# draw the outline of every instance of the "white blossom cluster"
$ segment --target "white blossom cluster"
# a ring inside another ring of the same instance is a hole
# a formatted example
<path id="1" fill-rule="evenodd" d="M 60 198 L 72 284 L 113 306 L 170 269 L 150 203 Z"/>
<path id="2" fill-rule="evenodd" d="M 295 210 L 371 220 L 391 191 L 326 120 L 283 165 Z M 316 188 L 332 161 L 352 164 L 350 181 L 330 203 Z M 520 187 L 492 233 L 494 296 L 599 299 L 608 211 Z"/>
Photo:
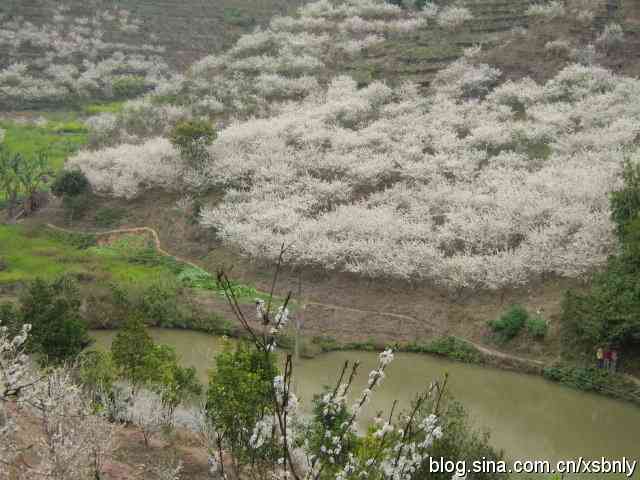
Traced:
<path id="1" fill-rule="evenodd" d="M 448 288 L 500 288 L 550 276 L 578 277 L 602 264 L 613 247 L 607 195 L 618 183 L 623 157 L 636 155 L 640 119 L 639 82 L 591 65 L 587 53 L 595 54 L 594 47 L 584 48 L 582 64 L 569 65 L 544 85 L 527 78 L 499 84 L 501 72 L 489 65 L 476 63 L 477 47 L 437 74 L 427 95 L 419 94 L 415 85 L 407 84 L 394 88 L 377 81 L 361 89 L 348 77 L 323 78 L 335 56 L 336 38 L 365 43 L 391 34 L 376 23 L 438 18 L 446 11 L 429 4 L 424 11 L 409 13 L 380 0 L 350 0 L 339 4 L 322 0 L 305 5 L 297 17 L 276 17 L 268 28 L 243 37 L 225 54 L 203 58 L 186 74 L 160 84 L 154 96 L 182 96 L 188 106 L 159 105 L 156 97 L 128 103 L 120 116 L 106 115 L 89 120 L 99 145 L 115 138 L 124 145 L 76 155 L 69 164 L 85 171 L 98 192 L 129 197 L 156 186 L 197 191 L 220 185 L 227 190 L 223 202 L 202 210 L 202 225 L 216 227 L 223 239 L 253 257 L 277 259 L 281 243 L 289 244 L 288 261 L 369 276 L 433 282 Z M 196 171 L 184 167 L 169 142 L 160 138 L 179 119 L 195 115 L 216 115 L 224 112 L 236 116 L 210 147 L 206 166 Z M 560 41 L 549 43 L 548 51 L 564 55 L 571 46 Z M 566 4 L 553 1 L 538 8 L 557 11 Z"/>
<path id="2" fill-rule="evenodd" d="M 182 169 L 179 159 L 179 154 L 167 139 L 158 137 L 139 145 L 129 144 L 123 144 L 97 151 L 83 151 L 67 161 L 67 168 L 80 168 L 86 175 L 97 193 L 129 198 L 133 198 L 146 189 L 157 187 L 171 188 L 176 185 L 176 181 L 180 178 Z"/>
<path id="3" fill-rule="evenodd" d="M 350 60 L 358 57 L 363 50 L 381 43 L 388 39 L 410 35 L 419 29 L 460 26 L 460 20 L 469 19 L 469 11 L 463 8 L 443 9 L 437 18 L 437 7 L 429 3 L 424 10 L 402 9 L 383 0 L 347 0 L 340 2 L 318 0 L 301 7 L 296 17 L 274 17 L 268 27 L 243 36 L 227 52 L 206 56 L 191 66 L 184 75 L 174 75 L 158 82 L 155 90 L 150 96 L 153 100 L 150 107 L 161 109 L 160 105 L 178 96 L 185 114 L 212 117 L 222 115 L 243 118 L 254 116 L 265 117 L 276 112 L 283 103 L 297 101 L 322 93 L 328 76 Z M 99 131 L 93 133 L 96 145 L 108 145 L 110 139 L 126 136 L 123 132 L 131 133 L 133 128 L 127 117 L 136 113 L 125 110 L 107 136 Z M 149 132 L 143 132 L 143 136 L 150 136 Z"/>
<path id="4" fill-rule="evenodd" d="M 380 440 L 382 454 L 373 458 L 359 459 L 350 454 L 349 460 L 342 470 L 336 474 L 336 480 L 346 480 L 350 478 L 382 478 L 390 480 L 412 480 L 423 464 L 429 457 L 429 450 L 435 440 L 440 439 L 443 434 L 437 415 L 431 414 L 426 416 L 416 425 L 413 438 L 409 441 L 394 444 L 384 445 L 384 439 L 393 434 L 397 434 L 402 438 L 406 431 L 400 426 L 395 425 L 381 418 L 376 418 L 376 429 L 373 436 Z"/>
<path id="5" fill-rule="evenodd" d="M 34 382 L 33 371 L 30 360 L 23 350 L 31 325 L 25 324 L 18 335 L 11 336 L 7 326 L 0 324 L 0 459 L 9 459 L 15 452 L 15 446 L 10 442 L 17 429 L 15 421 L 6 407 L 8 401 L 13 398 L 17 400 L 27 399 L 30 392 L 28 386 Z M 0 464 L 0 474 L 2 470 L 2 464 Z M 21 395 L 23 388 L 25 395 Z"/>
<path id="6" fill-rule="evenodd" d="M 437 23 L 442 27 L 451 30 L 456 30 L 463 26 L 465 22 L 473 19 L 473 15 L 468 8 L 460 6 L 452 5 L 444 8 L 440 11 L 437 17 Z"/>
<path id="7" fill-rule="evenodd" d="M 526 14 L 531 17 L 537 17 L 545 19 L 556 19 L 565 16 L 566 12 L 564 3 L 559 0 L 554 0 L 544 3 L 534 3 L 528 8 Z"/>
<path id="8" fill-rule="evenodd" d="M 235 123 L 223 131 L 211 147 L 211 179 L 229 188 L 223 202 L 203 211 L 202 224 L 217 227 L 223 238 L 255 257 L 278 258 L 277 245 L 288 244 L 291 261 L 368 275 L 430 280 L 449 287 L 499 288 L 506 285 L 520 285 L 543 275 L 579 276 L 604 262 L 613 245 L 607 195 L 616 185 L 625 150 L 636 145 L 640 126 L 639 81 L 617 77 L 602 68 L 571 65 L 543 86 L 528 79 L 506 83 L 491 90 L 499 72 L 489 67 L 467 64 L 462 60 L 439 74 L 431 96 L 421 97 L 411 85 L 394 90 L 378 82 L 358 91 L 354 82 L 342 76 L 333 81 L 326 94 L 282 109 L 278 116 Z M 473 93 L 487 96 L 482 100 L 468 97 Z"/>
<path id="9" fill-rule="evenodd" d="M 26 324 L 18 335 L 10 335 L 6 326 L 0 325 L 0 478 L 13 478 L 17 471 L 21 478 L 45 477 L 60 480 L 77 480 L 99 476 L 105 461 L 114 449 L 116 427 L 95 413 L 75 382 L 69 369 L 58 368 L 45 372 L 40 371 L 22 351 L 31 327 Z M 29 438 L 33 452 L 37 454 L 37 462 L 30 465 L 16 461 L 21 452 L 21 446 L 18 440 L 19 426 L 17 420 L 17 415 L 24 415 L 24 411 L 37 420 L 38 434 Z"/>
<path id="10" fill-rule="evenodd" d="M 162 57 L 165 48 L 159 46 L 143 44 L 139 40 L 125 42 L 108 40 L 106 31 L 115 31 L 126 37 L 136 32 L 141 25 L 125 10 L 98 10 L 92 18 L 77 18 L 67 17 L 65 3 L 41 7 L 50 9 L 52 22 L 41 25 L 36 25 L 19 17 L 1 22 L 0 31 L 0 63 L 5 68 L 0 68 L 0 104 L 7 108 L 59 104 L 83 97 L 112 98 L 118 94 L 118 85 L 134 80 L 142 81 L 145 87 L 152 89 L 169 74 L 169 69 Z"/>

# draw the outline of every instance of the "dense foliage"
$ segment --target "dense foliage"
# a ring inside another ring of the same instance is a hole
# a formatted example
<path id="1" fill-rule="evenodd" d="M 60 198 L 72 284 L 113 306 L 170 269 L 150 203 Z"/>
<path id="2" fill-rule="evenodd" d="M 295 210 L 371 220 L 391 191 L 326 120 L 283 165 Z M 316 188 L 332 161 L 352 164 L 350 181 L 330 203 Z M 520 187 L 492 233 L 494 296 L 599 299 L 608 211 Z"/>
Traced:
<path id="1" fill-rule="evenodd" d="M 59 197 L 70 196 L 76 196 L 85 193 L 90 190 L 90 184 L 84 173 L 78 170 L 66 170 L 59 173 L 51 186 L 51 190 L 53 194 Z"/>
<path id="2" fill-rule="evenodd" d="M 171 143 L 179 150 L 183 158 L 187 163 L 195 168 L 199 168 L 203 166 L 208 159 L 208 152 L 207 148 L 216 139 L 216 133 L 212 126 L 209 122 L 202 120 L 179 121 L 170 134 Z"/>
<path id="3" fill-rule="evenodd" d="M 8 199 L 8 219 L 13 220 L 21 196 L 25 199 L 22 204 L 24 213 L 28 214 L 35 209 L 35 196 L 48 181 L 51 170 L 46 152 L 40 151 L 33 155 L 25 155 L 10 151 L 2 142 L 0 137 L 0 193 Z"/>
<path id="4" fill-rule="evenodd" d="M 218 434 L 221 448 L 227 450 L 242 464 L 251 464 L 274 461 L 280 456 L 269 445 L 265 446 L 256 441 L 253 429 L 248 430 L 247 425 L 255 426 L 264 416 L 268 416 L 272 409 L 271 398 L 273 380 L 278 374 L 275 355 L 261 352 L 241 341 L 235 348 L 229 347 L 215 357 L 215 368 L 211 373 L 207 393 L 206 407 L 207 417 Z M 262 469 L 262 464 L 256 466 Z"/>
<path id="5" fill-rule="evenodd" d="M 27 343 L 30 350 L 43 356 L 43 362 L 59 363 L 73 359 L 85 348 L 91 343 L 88 333 L 87 326 L 80 314 L 81 300 L 77 286 L 69 277 L 61 277 L 60 279 L 50 282 L 41 279 L 37 279 L 29 285 L 20 299 L 19 316 L 20 325 L 31 324 L 31 334 Z"/>
<path id="6" fill-rule="evenodd" d="M 568 292 L 564 299 L 562 320 L 564 341 L 570 351 L 584 352 L 590 354 L 597 346 L 614 345 L 628 353 L 635 352 L 640 345 L 640 217 L 640 184 L 637 164 L 626 163 L 623 173 L 624 184 L 622 188 L 612 193 L 611 198 L 612 217 L 616 225 L 620 245 L 618 253 L 610 257 L 604 270 L 594 275 L 591 287 L 587 293 Z"/>
<path id="7" fill-rule="evenodd" d="M 497 339 L 502 342 L 506 342 L 514 338 L 526 327 L 527 332 L 534 338 L 540 339 L 545 337 L 548 329 L 548 323 L 544 318 L 537 314 L 530 314 L 522 305 L 513 305 L 508 309 L 497 319 L 489 321 L 488 324 Z"/>

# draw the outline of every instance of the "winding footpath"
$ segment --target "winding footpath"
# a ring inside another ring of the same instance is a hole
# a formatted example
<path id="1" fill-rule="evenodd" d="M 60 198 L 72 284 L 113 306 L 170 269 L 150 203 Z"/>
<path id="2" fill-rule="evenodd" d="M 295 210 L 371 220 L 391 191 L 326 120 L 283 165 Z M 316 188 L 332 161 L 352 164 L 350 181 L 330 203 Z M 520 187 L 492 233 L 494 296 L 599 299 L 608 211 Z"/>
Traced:
<path id="1" fill-rule="evenodd" d="M 76 234 L 86 234 L 99 236 L 103 236 L 123 234 L 149 234 L 152 238 L 156 249 L 160 254 L 172 257 L 181 262 L 197 268 L 203 268 L 190 260 L 174 255 L 163 248 L 160 239 L 158 232 L 154 229 L 146 226 L 111 230 L 99 232 L 80 232 L 59 227 L 48 222 L 46 226 L 51 229 L 65 233 Z M 545 366 L 545 362 L 526 358 L 502 352 L 462 337 L 452 336 L 454 338 L 468 344 L 476 349 L 485 356 L 517 363 L 528 366 L 534 369 L 539 369 Z M 419 321 L 415 317 L 390 312 L 372 311 L 353 308 L 332 304 L 308 301 L 304 306 L 316 306 L 341 311 L 384 316 L 414 322 Z M 640 379 L 628 375 L 629 379 L 640 385 Z M 434 331 L 438 332 L 438 328 L 435 324 L 430 324 Z"/>

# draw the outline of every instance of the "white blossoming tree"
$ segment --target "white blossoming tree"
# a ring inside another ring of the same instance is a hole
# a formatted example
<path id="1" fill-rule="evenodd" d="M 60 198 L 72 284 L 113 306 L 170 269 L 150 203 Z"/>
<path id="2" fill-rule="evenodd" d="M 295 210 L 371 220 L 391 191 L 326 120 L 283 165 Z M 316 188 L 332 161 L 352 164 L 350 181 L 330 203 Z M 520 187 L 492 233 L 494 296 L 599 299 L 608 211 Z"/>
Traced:
<path id="1" fill-rule="evenodd" d="M 19 334 L 11 333 L 9 327 L 0 324 L 0 477 L 10 479 L 12 475 L 26 479 L 42 477 L 60 480 L 79 480 L 91 477 L 99 478 L 105 462 L 114 450 L 117 427 L 94 413 L 90 402 L 84 397 L 80 388 L 74 382 L 69 368 L 60 368 L 46 372 L 40 371 L 23 351 L 23 346 L 28 338 L 30 326 L 25 324 Z M 39 429 L 30 439 L 30 444 L 23 447 L 19 438 L 20 428 L 18 419 L 21 415 L 36 419 Z M 35 458 L 35 462 L 26 462 L 23 457 L 27 450 Z"/>

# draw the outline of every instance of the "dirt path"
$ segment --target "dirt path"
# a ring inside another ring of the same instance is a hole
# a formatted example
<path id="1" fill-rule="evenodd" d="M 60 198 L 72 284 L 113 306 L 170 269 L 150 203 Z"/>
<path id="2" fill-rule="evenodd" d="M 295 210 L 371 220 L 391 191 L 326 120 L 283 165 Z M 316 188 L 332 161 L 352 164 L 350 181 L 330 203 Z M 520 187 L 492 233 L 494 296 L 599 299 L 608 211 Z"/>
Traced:
<path id="1" fill-rule="evenodd" d="M 156 250 L 163 255 L 170 256 L 181 262 L 197 268 L 203 268 L 187 259 L 174 255 L 163 248 L 158 232 L 154 229 L 150 227 L 138 227 L 118 229 L 92 233 L 86 232 L 80 232 L 59 227 L 48 222 L 46 226 L 54 230 L 72 234 L 85 233 L 101 236 L 124 234 L 141 234 L 145 233 L 150 234 L 153 240 Z M 541 361 L 526 358 L 502 352 L 462 337 L 449 335 L 458 340 L 466 343 L 470 345 L 486 356 L 517 363 L 535 368 L 543 367 L 545 363 Z M 309 301 L 304 303 L 303 308 L 314 306 L 328 309 L 361 314 L 362 315 L 371 315 L 388 317 L 413 323 L 421 321 L 414 317 L 391 312 L 368 310 L 341 306 L 334 304 Z M 445 333 L 439 326 L 432 322 L 427 322 L 429 327 L 437 334 L 444 335 Z M 640 384 L 640 379 L 632 377 L 634 381 Z"/>

